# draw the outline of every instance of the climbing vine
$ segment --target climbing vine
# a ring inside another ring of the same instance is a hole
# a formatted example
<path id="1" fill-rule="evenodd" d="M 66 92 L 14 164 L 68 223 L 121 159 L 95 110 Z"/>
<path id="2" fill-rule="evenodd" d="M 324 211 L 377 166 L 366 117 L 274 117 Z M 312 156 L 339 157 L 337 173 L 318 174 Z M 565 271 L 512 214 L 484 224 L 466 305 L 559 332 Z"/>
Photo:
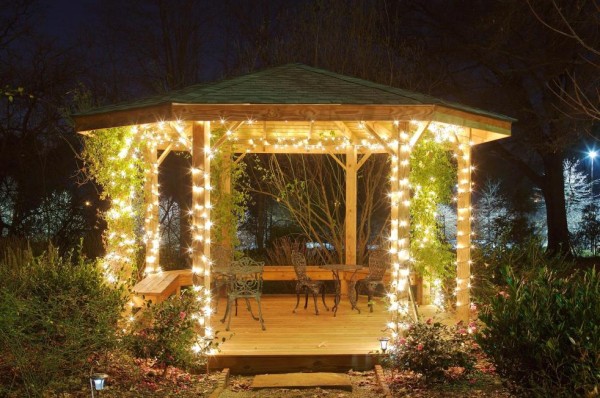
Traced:
<path id="1" fill-rule="evenodd" d="M 410 209 L 411 213 L 411 254 L 415 262 L 415 270 L 428 278 L 447 278 L 454 273 L 455 256 L 450 245 L 445 239 L 437 214 L 437 205 L 442 204 L 449 204 L 452 199 L 452 188 L 456 183 L 456 166 L 453 161 L 451 153 L 444 144 L 431 139 L 425 135 L 412 150 L 411 157 L 410 183 L 413 190 Z"/>
<path id="2" fill-rule="evenodd" d="M 231 157 L 233 150 L 233 144 L 227 141 L 218 148 L 211 161 L 211 179 L 215 185 L 212 195 L 212 201 L 213 205 L 211 217 L 214 224 L 211 233 L 213 242 L 230 242 L 233 248 L 239 245 L 238 226 L 244 220 L 247 211 L 248 191 L 241 182 L 246 175 L 245 170 L 246 164 L 241 161 L 235 162 Z M 227 132 L 224 128 L 213 129 L 211 141 L 215 142 Z M 228 177 L 230 189 L 225 189 L 225 181 Z"/>
<path id="3" fill-rule="evenodd" d="M 106 252 L 103 261 L 103 265 L 107 279 L 114 282 L 123 278 L 128 279 L 137 267 L 135 260 L 140 247 L 140 241 L 136 236 L 136 231 L 139 227 L 143 202 L 143 190 L 145 165 L 140 156 L 141 150 L 136 128 L 127 127 L 96 130 L 84 139 L 84 148 L 82 154 L 84 162 L 84 174 L 98 183 L 102 187 L 100 198 L 110 200 L 110 208 L 101 215 L 107 224 L 103 237 Z"/>

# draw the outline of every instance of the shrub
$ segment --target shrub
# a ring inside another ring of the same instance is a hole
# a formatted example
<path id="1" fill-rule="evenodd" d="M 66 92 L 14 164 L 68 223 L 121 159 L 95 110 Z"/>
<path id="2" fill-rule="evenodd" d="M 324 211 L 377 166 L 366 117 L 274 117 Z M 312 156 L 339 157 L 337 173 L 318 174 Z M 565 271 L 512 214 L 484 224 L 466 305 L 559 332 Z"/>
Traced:
<path id="1" fill-rule="evenodd" d="M 559 275 L 567 275 L 573 272 L 575 264 L 564 256 L 548 256 L 539 239 L 533 238 L 519 246 L 512 246 L 500 240 L 496 246 L 481 247 L 473 253 L 475 264 L 472 268 L 474 280 L 472 291 L 475 301 L 479 304 L 485 304 L 500 291 L 504 289 L 506 283 L 503 269 L 510 267 L 513 273 L 521 278 L 528 279 L 539 271 L 540 267 L 545 267 L 557 271 Z"/>
<path id="2" fill-rule="evenodd" d="M 462 374 L 466 375 L 472 370 L 475 364 L 475 358 L 472 352 L 473 343 L 468 332 L 469 328 L 465 328 L 460 323 L 454 329 L 429 319 L 424 323 L 415 323 L 410 325 L 405 336 L 396 339 L 384 362 L 386 366 L 398 370 L 409 370 L 421 374 L 426 384 L 445 380 L 449 370 L 453 368 L 461 368 Z"/>
<path id="3" fill-rule="evenodd" d="M 489 300 L 489 304 L 483 306 L 479 318 L 485 325 L 477 336 L 477 341 L 494 362 L 499 374 L 521 393 L 534 396 L 567 396 L 582 395 L 598 388 L 600 381 L 600 278 L 594 270 L 576 272 L 568 277 L 542 263 L 537 271 L 519 275 L 509 267 L 503 273 L 506 284 L 503 290 Z"/>
<path id="4" fill-rule="evenodd" d="M 71 256 L 59 257 L 57 249 L 51 248 L 44 254 L 36 258 L 27 250 L 8 251 L 0 262 L 0 350 L 4 375 L 15 374 L 17 383 L 15 389 L 21 389 L 19 395 L 40 396 L 46 387 L 56 392 L 70 388 L 70 384 L 81 386 L 91 369 L 88 360 L 93 356 L 113 347 L 116 343 L 115 331 L 124 303 L 122 292 L 105 284 L 103 276 L 96 264 L 79 261 L 74 263 Z M 10 392 L 0 387 L 0 395 Z"/>
<path id="5" fill-rule="evenodd" d="M 192 315 L 200 311 L 196 294 L 191 290 L 184 290 L 180 296 L 172 296 L 166 300 L 156 305 L 149 303 L 135 322 L 130 333 L 126 339 L 126 344 L 135 357 L 155 360 L 155 367 L 162 369 L 165 376 L 170 366 L 174 366 L 186 368 L 193 368 L 201 365 L 206 362 L 207 357 L 201 353 L 196 353 L 192 349 L 197 340 L 197 333 L 195 329 L 197 322 Z M 206 342 L 213 347 L 218 347 L 217 342 Z"/>

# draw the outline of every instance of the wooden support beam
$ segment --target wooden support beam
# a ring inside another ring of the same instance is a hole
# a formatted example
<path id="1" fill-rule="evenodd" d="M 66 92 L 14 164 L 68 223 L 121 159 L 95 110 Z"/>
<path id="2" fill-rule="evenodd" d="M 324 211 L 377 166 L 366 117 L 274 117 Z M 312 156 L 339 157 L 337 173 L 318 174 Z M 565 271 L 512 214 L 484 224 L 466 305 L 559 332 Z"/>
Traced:
<path id="1" fill-rule="evenodd" d="M 222 161 L 221 163 L 222 167 L 219 184 L 222 195 L 231 195 L 231 179 L 232 161 L 231 156 L 233 155 L 229 152 L 223 152 L 222 155 Z M 223 247 L 233 253 L 232 248 L 233 250 L 231 238 L 232 233 L 231 228 L 235 229 L 237 227 L 234 225 L 222 225 L 221 227 L 222 243 L 221 241 Z"/>
<path id="2" fill-rule="evenodd" d="M 357 164 L 357 170 L 359 170 L 370 157 L 372 154 L 373 153 L 369 150 L 368 149 L 366 153 L 365 153 Z"/>
<path id="3" fill-rule="evenodd" d="M 144 224 L 146 253 L 145 260 L 145 273 L 154 273 L 160 271 L 160 258 L 159 203 L 158 170 L 157 149 L 155 141 L 150 141 L 146 146 L 144 156 L 144 160 L 147 164 L 144 181 L 145 218 Z"/>
<path id="4" fill-rule="evenodd" d="M 244 122 L 242 121 L 236 121 L 238 122 L 234 122 L 231 126 L 227 128 L 225 134 L 222 135 L 215 143 L 212 147 L 212 151 L 214 151 L 220 147 L 224 142 L 242 126 Z"/>
<path id="5" fill-rule="evenodd" d="M 163 151 L 163 152 L 157 161 L 158 165 L 160 166 L 165 159 L 172 150 L 174 145 L 172 144 L 174 143 L 170 143 Z"/>
<path id="6" fill-rule="evenodd" d="M 235 159 L 234 164 L 238 164 L 246 155 L 247 153 L 245 152 L 243 153 L 241 153 L 240 156 L 239 156 Z"/>
<path id="7" fill-rule="evenodd" d="M 470 275 L 471 253 L 471 159 L 470 130 L 467 135 L 458 137 L 460 140 L 457 151 L 458 167 L 457 221 L 457 261 L 456 314 L 458 320 L 468 322 L 470 315 Z"/>
<path id="8" fill-rule="evenodd" d="M 344 122 L 340 121 L 335 121 L 334 123 L 338 128 L 342 134 L 343 135 L 352 142 L 354 141 L 354 134 L 350 128 Z"/>
<path id="9" fill-rule="evenodd" d="M 392 156 L 396 154 L 396 151 L 391 147 L 388 144 L 376 131 L 372 124 L 370 123 L 364 123 L 365 128 L 383 147 L 388 153 L 392 155 Z"/>
<path id="10" fill-rule="evenodd" d="M 356 264 L 356 242 L 357 214 L 356 210 L 357 204 L 357 153 L 355 147 L 348 147 L 346 154 L 346 163 L 345 161 L 346 179 L 345 208 L 345 264 Z M 348 295 L 348 283 L 342 283 L 342 289 L 341 294 Z"/>
<path id="11" fill-rule="evenodd" d="M 171 129 L 171 130 L 175 132 L 177 137 L 178 137 L 178 142 L 185 147 L 188 151 L 192 151 L 192 144 L 191 142 L 185 133 L 185 126 L 179 123 L 175 122 L 170 122 L 169 125 Z"/>
<path id="12" fill-rule="evenodd" d="M 429 121 L 427 122 L 422 122 L 418 124 L 418 128 L 417 130 L 412 136 L 409 143 L 411 147 L 414 147 L 418 140 L 419 140 L 421 136 L 426 130 L 429 126 L 431 122 Z"/>
<path id="13" fill-rule="evenodd" d="M 194 275 L 194 284 L 198 286 L 203 279 L 205 288 L 210 288 L 210 269 L 209 265 L 210 253 L 210 212 L 211 208 L 210 201 L 210 160 L 208 155 L 210 152 L 210 122 L 195 122 L 192 129 L 192 183 L 193 187 L 192 198 L 193 220 L 192 230 L 193 234 L 192 247 L 192 271 Z"/>
<path id="14" fill-rule="evenodd" d="M 335 153 L 328 152 L 328 153 L 330 156 L 332 158 L 345 170 L 347 171 L 347 164 L 343 162 L 339 159 Z"/>
<path id="15" fill-rule="evenodd" d="M 394 282 L 391 289 L 394 294 L 395 308 L 392 312 L 392 322 L 397 325 L 401 322 L 405 321 L 412 310 L 414 321 L 418 320 L 414 299 L 411 293 L 409 277 L 410 271 L 410 190 L 409 178 L 410 166 L 410 153 L 409 136 L 401 133 L 406 131 L 408 127 L 407 123 L 400 123 L 394 133 L 393 139 L 394 145 L 391 166 L 391 236 L 392 270 Z"/>
<path id="16" fill-rule="evenodd" d="M 302 146 L 283 145 L 279 144 L 263 145 L 243 143 L 235 143 L 232 147 L 233 153 L 244 153 L 248 152 L 257 154 L 261 153 L 278 154 L 346 154 L 346 146 L 335 146 L 325 145 L 318 147 L 316 145 L 308 149 L 306 149 Z M 386 150 L 370 149 L 359 147 L 356 152 L 360 154 L 373 153 L 388 153 Z"/>

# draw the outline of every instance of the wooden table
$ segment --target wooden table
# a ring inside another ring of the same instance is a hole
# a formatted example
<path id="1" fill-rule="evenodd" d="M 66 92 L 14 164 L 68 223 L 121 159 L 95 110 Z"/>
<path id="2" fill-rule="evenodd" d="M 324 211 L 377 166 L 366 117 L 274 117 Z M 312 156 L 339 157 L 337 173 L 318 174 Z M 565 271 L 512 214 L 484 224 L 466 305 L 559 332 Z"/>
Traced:
<path id="1" fill-rule="evenodd" d="M 320 268 L 328 270 L 332 272 L 335 288 L 334 305 L 332 309 L 335 318 L 337 311 L 338 306 L 341 299 L 341 283 L 340 272 L 348 272 L 353 271 L 352 276 L 349 280 L 353 279 L 357 271 L 363 268 L 363 265 L 347 264 L 327 264 L 319 266 Z M 349 296 L 352 307 L 352 309 L 356 309 L 360 314 L 360 310 L 356 306 L 356 294 L 349 290 Z"/>

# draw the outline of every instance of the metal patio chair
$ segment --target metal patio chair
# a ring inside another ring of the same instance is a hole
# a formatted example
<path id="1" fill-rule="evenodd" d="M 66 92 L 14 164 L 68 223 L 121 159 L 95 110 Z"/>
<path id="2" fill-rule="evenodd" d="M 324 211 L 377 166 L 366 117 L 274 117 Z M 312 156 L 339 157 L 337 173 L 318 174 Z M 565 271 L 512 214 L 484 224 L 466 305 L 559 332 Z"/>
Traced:
<path id="1" fill-rule="evenodd" d="M 261 299 L 263 284 L 263 276 L 264 262 L 258 262 L 248 257 L 244 257 L 236 261 L 231 261 L 230 276 L 228 283 L 228 297 L 227 306 L 224 317 L 220 322 L 224 322 L 226 318 L 228 319 L 226 329 L 229 332 L 231 319 L 232 307 L 236 302 L 238 298 L 243 298 L 246 302 L 247 308 L 253 319 L 259 321 L 263 331 L 265 329 L 261 306 Z M 249 299 L 252 298 L 256 300 L 258 307 L 258 318 L 253 314 Z"/>
<path id="2" fill-rule="evenodd" d="M 292 255 L 292 264 L 293 264 L 297 279 L 295 290 L 297 295 L 297 302 L 293 312 L 294 314 L 298 308 L 300 297 L 300 293 L 304 292 L 306 297 L 305 302 L 304 309 L 307 309 L 309 292 L 311 293 L 314 299 L 315 313 L 317 316 L 319 313 L 317 303 L 317 297 L 320 293 L 322 296 L 322 302 L 328 312 L 329 310 L 325 301 L 325 286 L 324 281 L 315 281 L 310 279 L 306 273 L 307 265 L 305 256 L 299 252 L 293 250 Z"/>
<path id="3" fill-rule="evenodd" d="M 357 302 L 360 289 L 366 289 L 368 298 L 368 304 L 371 312 L 373 312 L 373 307 L 372 298 L 379 286 L 385 286 L 383 280 L 385 274 L 389 266 L 389 257 L 386 251 L 382 250 L 377 250 L 370 253 L 368 262 L 369 274 L 364 278 L 353 282 Z"/>

